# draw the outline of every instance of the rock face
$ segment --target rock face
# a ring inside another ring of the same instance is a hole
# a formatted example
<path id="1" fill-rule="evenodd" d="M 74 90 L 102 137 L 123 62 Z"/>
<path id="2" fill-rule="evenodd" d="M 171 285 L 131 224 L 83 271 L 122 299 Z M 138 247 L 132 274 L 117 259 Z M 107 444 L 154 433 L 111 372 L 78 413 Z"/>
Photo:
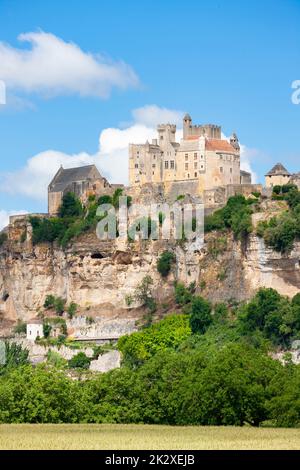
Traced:
<path id="1" fill-rule="evenodd" d="M 283 255 L 265 247 L 263 240 L 252 234 L 246 244 L 236 241 L 228 234 L 207 234 L 204 246 L 194 243 L 178 244 L 162 240 L 158 241 L 139 241 L 131 243 L 123 241 L 99 241 L 93 233 L 89 233 L 76 240 L 71 246 L 64 250 L 57 246 L 48 244 L 33 246 L 28 239 L 22 242 L 17 239 L 10 240 L 9 244 L 0 249 L 0 330 L 4 328 L 5 322 L 15 322 L 19 319 L 26 321 L 36 316 L 41 309 L 48 294 L 62 297 L 79 305 L 79 315 L 98 319 L 87 328 L 83 320 L 76 318 L 68 326 L 71 335 L 81 335 L 87 338 L 109 335 L 116 337 L 135 329 L 135 322 L 143 313 L 138 304 L 133 303 L 129 308 L 125 299 L 132 294 L 145 276 L 150 275 L 154 281 L 153 292 L 159 303 L 163 303 L 172 297 L 174 279 L 188 284 L 195 281 L 198 292 L 216 302 L 230 299 L 241 300 L 250 298 L 260 286 L 273 287 L 283 294 L 292 296 L 298 292 L 300 287 L 300 243 L 296 243 L 291 253 Z M 167 278 L 163 279 L 157 271 L 157 258 L 166 249 L 174 251 L 177 259 L 176 264 Z M 21 226 L 18 233 L 22 233 Z"/>

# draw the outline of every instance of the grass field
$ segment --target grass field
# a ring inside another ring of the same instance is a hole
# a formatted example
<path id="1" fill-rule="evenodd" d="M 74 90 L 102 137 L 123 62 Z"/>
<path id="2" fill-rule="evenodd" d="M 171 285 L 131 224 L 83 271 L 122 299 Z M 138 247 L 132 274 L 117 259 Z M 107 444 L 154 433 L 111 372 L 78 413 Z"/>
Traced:
<path id="1" fill-rule="evenodd" d="M 126 449 L 139 450 L 143 449 L 158 450 L 171 449 L 169 450 L 210 449 L 295 449 L 300 449 L 300 429 L 284 429 L 264 428 L 258 429 L 247 427 L 242 428 L 232 427 L 184 427 L 137 425 L 71 425 L 67 424 L 61 425 L 40 425 L 20 424 L 18 425 L 0 425 L 0 449 L 8 449 L 12 450 L 19 449 L 54 449 L 63 449 L 117 450 Z"/>

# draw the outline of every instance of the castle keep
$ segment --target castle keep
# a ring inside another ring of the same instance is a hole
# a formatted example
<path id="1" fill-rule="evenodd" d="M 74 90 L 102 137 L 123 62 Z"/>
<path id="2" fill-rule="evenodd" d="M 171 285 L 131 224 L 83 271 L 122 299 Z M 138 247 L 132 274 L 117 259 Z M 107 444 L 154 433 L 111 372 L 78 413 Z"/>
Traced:
<path id="1" fill-rule="evenodd" d="M 169 184 L 177 182 L 190 182 L 198 194 L 203 194 L 204 191 L 219 187 L 230 185 L 251 184 L 251 174 L 240 170 L 240 148 L 237 136 L 233 133 L 229 142 L 222 138 L 220 126 L 210 124 L 206 125 L 193 125 L 191 117 L 187 114 L 183 117 L 183 137 L 180 143 L 176 142 L 176 125 L 170 124 L 162 124 L 157 127 L 158 137 L 150 143 L 140 144 L 129 144 L 129 182 L 131 187 L 141 187 L 146 184 L 153 183 L 160 183 Z"/>

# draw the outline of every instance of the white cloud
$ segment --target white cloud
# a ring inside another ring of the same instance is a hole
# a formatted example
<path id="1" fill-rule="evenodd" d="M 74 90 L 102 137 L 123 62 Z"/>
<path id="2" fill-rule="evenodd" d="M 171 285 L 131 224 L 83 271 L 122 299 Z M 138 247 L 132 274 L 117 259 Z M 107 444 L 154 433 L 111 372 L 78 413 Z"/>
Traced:
<path id="1" fill-rule="evenodd" d="M 150 127 L 154 127 L 162 123 L 170 123 L 178 125 L 182 124 L 183 115 L 186 114 L 182 111 L 168 109 L 159 107 L 156 105 L 147 105 L 140 108 L 135 109 L 132 113 L 135 121 Z"/>
<path id="2" fill-rule="evenodd" d="M 90 96 L 102 98 L 108 97 L 113 86 L 122 89 L 138 86 L 139 80 L 133 69 L 122 61 L 114 61 L 102 55 L 84 52 L 75 44 L 71 42 L 66 42 L 52 34 L 40 31 L 20 34 L 18 38 L 21 42 L 30 43 L 31 49 L 16 49 L 5 43 L 0 43 L 0 77 L 6 84 L 7 89 L 20 90 L 27 93 L 38 93 L 43 96 L 48 97 L 66 94 L 77 94 L 81 96 Z"/>
<path id="3" fill-rule="evenodd" d="M 13 215 L 25 214 L 28 212 L 26 211 L 12 211 L 0 210 L 0 230 L 1 230 L 7 226 L 9 221 L 9 217 Z"/>
<path id="4" fill-rule="evenodd" d="M 258 178 L 256 173 L 253 170 L 251 164 L 252 164 L 251 159 L 256 156 L 259 152 L 258 150 L 249 148 L 246 146 L 242 144 L 240 144 L 241 165 L 241 169 L 245 171 L 250 172 L 252 177 L 252 183 L 254 184 L 258 182 Z"/>
<path id="5" fill-rule="evenodd" d="M 256 174 L 253 170 L 251 166 L 251 159 L 252 157 L 257 155 L 258 151 L 255 149 L 251 149 L 244 145 L 239 142 L 240 146 L 240 166 L 241 170 L 247 171 L 251 174 L 252 182 L 254 185 L 256 183 L 258 179 Z M 221 137 L 229 142 L 230 141 L 230 137 L 228 137 L 224 134 L 222 132 Z"/>

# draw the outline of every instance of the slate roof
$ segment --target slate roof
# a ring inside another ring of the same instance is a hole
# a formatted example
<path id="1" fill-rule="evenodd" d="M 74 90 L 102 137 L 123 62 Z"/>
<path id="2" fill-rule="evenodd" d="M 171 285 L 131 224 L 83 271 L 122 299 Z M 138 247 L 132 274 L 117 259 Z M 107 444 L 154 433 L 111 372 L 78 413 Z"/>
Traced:
<path id="1" fill-rule="evenodd" d="M 51 192 L 61 192 L 71 184 L 78 181 L 84 181 L 90 179 L 92 170 L 95 169 L 98 174 L 97 176 L 101 179 L 101 176 L 95 165 L 87 165 L 87 166 L 65 169 L 61 168 L 54 178 L 50 184 L 50 188 Z"/>
<path id="2" fill-rule="evenodd" d="M 283 175 L 290 176 L 290 174 L 287 170 L 281 163 L 277 163 L 266 175 L 266 176 Z"/>

